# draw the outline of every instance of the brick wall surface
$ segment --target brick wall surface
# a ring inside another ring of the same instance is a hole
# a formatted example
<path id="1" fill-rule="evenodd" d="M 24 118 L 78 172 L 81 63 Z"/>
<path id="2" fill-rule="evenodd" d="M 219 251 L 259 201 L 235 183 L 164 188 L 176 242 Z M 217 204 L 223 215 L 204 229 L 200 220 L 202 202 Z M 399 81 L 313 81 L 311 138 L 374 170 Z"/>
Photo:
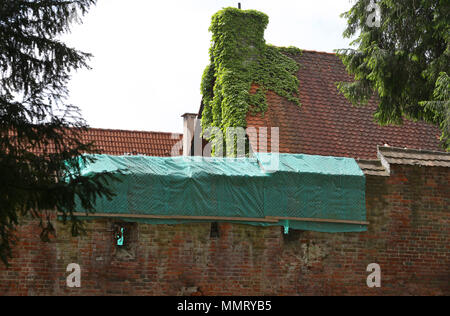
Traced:
<path id="1" fill-rule="evenodd" d="M 391 177 L 367 176 L 366 193 L 369 230 L 365 233 L 326 233 L 291 231 L 289 235 L 283 235 L 281 227 L 260 227 L 223 223 L 219 224 L 219 237 L 210 237 L 211 225 L 207 223 L 176 225 L 160 225 L 134 224 L 129 238 L 131 243 L 128 251 L 118 250 L 114 244 L 113 221 L 108 219 L 89 221 L 87 236 L 71 238 L 69 228 L 57 222 L 57 237 L 49 243 L 39 241 L 39 228 L 34 220 L 24 220 L 18 231 L 19 240 L 14 248 L 14 257 L 8 270 L 0 263 L 0 295 L 450 295 L 449 191 L 450 177 L 449 168 L 391 165 Z M 66 287 L 66 266 L 72 262 L 81 265 L 81 288 Z M 371 263 L 378 263 L 381 268 L 381 288 L 370 288 L 366 286 L 367 266 Z"/>

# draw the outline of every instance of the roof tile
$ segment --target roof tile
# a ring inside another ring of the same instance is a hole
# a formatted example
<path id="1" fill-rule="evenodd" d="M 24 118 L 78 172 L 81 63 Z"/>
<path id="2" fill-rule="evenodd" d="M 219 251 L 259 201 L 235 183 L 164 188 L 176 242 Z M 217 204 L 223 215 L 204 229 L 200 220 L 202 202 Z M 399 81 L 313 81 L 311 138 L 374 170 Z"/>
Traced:
<path id="1" fill-rule="evenodd" d="M 175 133 L 151 132 L 124 130 L 117 130 L 93 128 L 89 128 L 80 134 L 83 142 L 88 143 L 92 142 L 96 148 L 101 154 L 118 155 L 141 155 L 167 157 L 172 155 L 172 151 L 177 155 L 181 155 L 182 151 L 182 141 L 183 135 Z M 42 149 L 36 148 L 31 151 L 38 153 L 42 153 Z M 50 147 L 54 150 L 54 146 L 50 144 L 47 148 Z M 10 132 L 11 137 L 14 134 Z"/>
<path id="2" fill-rule="evenodd" d="M 270 91 L 267 93 L 268 109 L 264 115 L 248 113 L 247 118 L 248 127 L 273 127 L 280 127 L 280 152 L 293 153 L 300 153 L 331 156 L 340 156 L 367 159 L 377 159 L 377 145 L 381 146 L 385 144 L 396 147 L 405 147 L 426 150 L 442 151 L 439 141 L 440 132 L 437 127 L 421 122 L 405 121 L 402 126 L 380 126 L 374 122 L 373 114 L 378 106 L 374 97 L 366 107 L 355 107 L 337 90 L 336 83 L 340 81 L 351 81 L 352 79 L 347 73 L 345 67 L 341 61 L 335 54 L 310 51 L 304 51 L 301 57 L 296 58 L 301 65 L 298 75 L 300 82 L 299 92 L 302 105 L 301 108 Z M 250 142 L 255 149 L 256 140 L 250 136 Z M 255 84 L 251 89 L 257 89 Z M 270 145 L 270 134 L 268 140 Z"/>

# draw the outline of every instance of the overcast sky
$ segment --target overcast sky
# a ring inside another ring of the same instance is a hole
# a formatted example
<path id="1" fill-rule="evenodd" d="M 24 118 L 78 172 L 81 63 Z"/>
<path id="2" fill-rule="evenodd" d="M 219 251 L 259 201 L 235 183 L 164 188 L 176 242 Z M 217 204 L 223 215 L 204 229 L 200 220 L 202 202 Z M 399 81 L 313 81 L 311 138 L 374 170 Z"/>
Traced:
<path id="1" fill-rule="evenodd" d="M 351 7 L 353 0 L 160 0 L 98 0 L 97 6 L 92 8 L 82 25 L 75 25 L 71 34 L 64 38 L 70 45 L 94 55 L 90 63 L 92 70 L 83 70 L 75 73 L 69 87 L 71 92 L 70 102 L 80 107 L 84 117 L 91 127 L 173 132 L 182 132 L 182 113 L 198 111 L 201 98 L 200 91 L 201 76 L 209 60 L 208 52 L 211 36 L 208 30 L 212 15 L 223 7 L 234 6 L 241 2 L 243 9 L 256 9 L 269 15 L 269 24 L 265 33 L 266 42 L 279 46 L 296 46 L 303 49 L 331 52 L 335 49 L 349 47 L 350 40 L 341 37 L 347 21 L 339 16 Z"/>

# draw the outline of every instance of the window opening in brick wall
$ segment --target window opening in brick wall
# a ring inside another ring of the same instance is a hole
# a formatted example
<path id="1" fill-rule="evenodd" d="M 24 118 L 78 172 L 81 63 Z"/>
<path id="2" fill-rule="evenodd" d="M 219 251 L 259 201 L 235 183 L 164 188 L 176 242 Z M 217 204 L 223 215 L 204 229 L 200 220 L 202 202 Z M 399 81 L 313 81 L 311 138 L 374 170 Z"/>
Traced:
<path id="1" fill-rule="evenodd" d="M 210 238 L 218 238 L 220 234 L 219 233 L 219 226 L 217 222 L 213 222 L 211 223 L 210 232 Z"/>
<path id="2" fill-rule="evenodd" d="M 298 230 L 292 229 L 292 228 L 288 230 L 287 235 L 284 228 L 283 227 L 281 228 L 282 232 L 283 240 L 288 243 L 293 242 L 293 243 L 298 242 L 299 242 L 301 237 L 304 232 L 303 230 Z"/>
<path id="3" fill-rule="evenodd" d="M 137 223 L 121 222 L 113 222 L 114 240 L 114 245 L 113 256 L 120 260 L 134 260 L 136 257 L 136 251 L 138 243 L 138 227 Z"/>

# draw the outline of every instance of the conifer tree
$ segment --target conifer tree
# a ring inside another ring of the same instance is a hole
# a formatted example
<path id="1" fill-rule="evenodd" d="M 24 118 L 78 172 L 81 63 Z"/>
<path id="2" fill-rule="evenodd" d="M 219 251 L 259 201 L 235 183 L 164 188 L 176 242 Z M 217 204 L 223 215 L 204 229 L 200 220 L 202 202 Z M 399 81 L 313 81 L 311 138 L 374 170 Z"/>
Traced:
<path id="1" fill-rule="evenodd" d="M 112 193 L 107 188 L 106 183 L 112 177 L 105 173 L 93 177 L 81 176 L 80 167 L 90 159 L 80 154 L 96 152 L 92 144 L 83 142 L 81 135 L 88 128 L 77 107 L 67 103 L 68 90 L 67 85 L 73 71 L 88 67 L 87 62 L 90 55 L 67 46 L 60 39 L 62 35 L 68 33 L 73 23 L 79 23 L 91 6 L 95 5 L 96 0 L 0 0 L 0 259 L 6 264 L 11 256 L 15 237 L 15 231 L 21 217 L 31 216 L 38 219 L 42 229 L 41 238 L 46 242 L 54 231 L 50 218 L 56 210 L 62 212 L 64 221 L 70 219 L 73 235 L 79 234 L 83 227 L 81 222 L 72 215 L 77 198 L 86 210 L 92 211 L 96 197 L 101 196 L 111 197 Z"/>
<path id="2" fill-rule="evenodd" d="M 446 0 L 357 0 L 351 9 L 342 15 L 347 19 L 348 25 L 344 33 L 345 38 L 358 35 L 353 43 L 357 48 L 337 50 L 349 72 L 354 75 L 355 81 L 351 83 L 339 83 L 339 89 L 355 105 L 364 105 L 375 93 L 380 101 L 374 118 L 381 124 L 401 124 L 404 118 L 422 120 L 440 126 L 443 144 L 446 149 L 450 149 L 449 128 L 450 117 L 449 100 L 450 82 L 449 78 L 450 72 L 450 2 Z"/>

